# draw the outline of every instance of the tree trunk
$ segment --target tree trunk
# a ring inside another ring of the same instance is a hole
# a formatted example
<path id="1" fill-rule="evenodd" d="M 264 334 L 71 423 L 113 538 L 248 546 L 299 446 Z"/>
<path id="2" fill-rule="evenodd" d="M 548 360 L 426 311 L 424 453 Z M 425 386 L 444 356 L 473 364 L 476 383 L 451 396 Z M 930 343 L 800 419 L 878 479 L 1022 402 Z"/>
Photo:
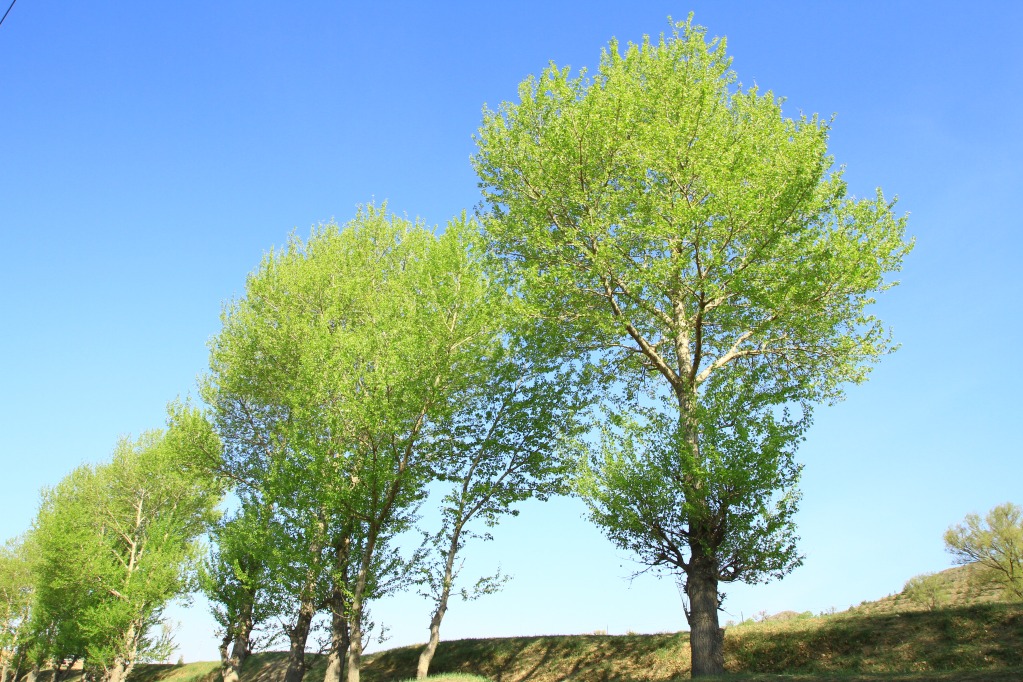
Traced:
<path id="1" fill-rule="evenodd" d="M 347 682 L 360 682 L 362 643 L 363 636 L 362 627 L 362 595 L 357 592 L 353 600 L 350 627 L 350 640 L 347 655 Z"/>
<path id="2" fill-rule="evenodd" d="M 249 652 L 251 631 L 253 626 L 252 619 L 252 612 L 253 606 L 252 601 L 248 600 L 241 607 L 232 644 L 230 656 L 227 655 L 227 641 L 223 642 L 221 648 L 222 672 L 223 682 L 238 682 L 240 675 L 240 671 Z"/>
<path id="3" fill-rule="evenodd" d="M 5 658 L 3 662 L 2 667 L 0 667 L 0 682 L 7 682 L 7 680 L 10 669 L 9 661 Z"/>
<path id="4" fill-rule="evenodd" d="M 225 633 L 218 647 L 219 655 L 220 653 L 221 669 L 223 682 L 239 682 L 231 664 L 229 649 L 233 637 L 230 628 Z"/>
<path id="5" fill-rule="evenodd" d="M 724 674 L 723 632 L 719 626 L 718 614 L 719 604 L 717 567 L 714 558 L 706 556 L 694 539 L 692 550 L 692 556 L 687 573 L 685 590 L 690 602 L 687 614 L 690 626 L 690 642 L 692 666 L 692 677 Z"/>
<path id="6" fill-rule="evenodd" d="M 435 653 L 439 642 L 439 633 L 441 624 L 447 609 L 453 577 L 453 567 L 459 543 L 461 528 L 461 515 L 459 515 L 459 522 L 454 526 L 445 563 L 445 573 L 442 585 L 442 591 L 437 603 L 437 607 L 431 619 L 430 628 L 430 637 L 419 658 L 416 679 L 421 680 L 427 677 L 430 664 Z"/>
<path id="7" fill-rule="evenodd" d="M 283 682 L 301 682 L 306 670 L 305 659 L 305 649 L 312 619 L 315 614 L 315 608 L 312 597 L 304 597 L 301 603 L 298 617 L 295 626 L 288 631 L 290 643 L 288 662 L 288 667 Z"/>
<path id="8" fill-rule="evenodd" d="M 690 645 L 693 677 L 724 674 L 723 633 L 719 626 L 718 613 L 719 607 L 717 545 L 713 538 L 715 534 L 709 519 L 710 514 L 706 501 L 703 481 L 699 475 L 688 475 L 684 483 L 686 500 L 693 506 L 689 518 L 689 537 L 690 561 L 684 568 L 686 575 L 685 590 L 689 600 L 689 607 L 686 612 L 690 627 Z M 699 424 L 695 416 L 698 402 L 694 385 L 675 385 L 679 409 L 679 429 L 694 461 L 702 464 Z"/>
<path id="9" fill-rule="evenodd" d="M 440 627 L 446 607 L 447 595 L 445 595 L 443 602 L 435 612 L 430 624 L 430 637 L 419 658 L 416 679 L 421 680 L 425 679 L 428 675 L 430 663 L 439 643 L 439 635 Z"/>
<path id="10" fill-rule="evenodd" d="M 251 646 L 251 634 L 253 627 L 253 602 L 250 600 L 243 605 L 239 619 L 238 632 L 232 646 L 232 650 L 231 661 L 236 673 L 239 673 L 250 652 Z"/>
<path id="11" fill-rule="evenodd" d="M 103 677 L 103 682 L 124 682 L 126 676 L 126 672 L 124 664 L 122 660 L 116 660 L 110 668 L 105 669 Z"/>
<path id="12" fill-rule="evenodd" d="M 323 547 L 323 535 L 326 526 L 323 509 L 318 509 L 317 513 L 316 533 L 309 545 L 310 555 L 313 559 L 309 567 L 301 593 L 301 602 L 298 616 L 295 626 L 288 631 L 290 643 L 287 669 L 283 682 L 301 682 L 307 669 L 305 661 L 305 648 L 312 620 L 317 610 L 314 600 L 317 584 L 317 575 L 319 571 L 321 559 L 320 554 Z"/>
<path id="13" fill-rule="evenodd" d="M 334 592 L 331 633 L 332 640 L 327 662 L 327 668 L 325 673 L 324 682 L 341 682 L 344 662 L 349 650 L 351 635 L 347 618 L 344 616 L 343 603 L 340 599 L 341 592 L 339 589 Z"/>

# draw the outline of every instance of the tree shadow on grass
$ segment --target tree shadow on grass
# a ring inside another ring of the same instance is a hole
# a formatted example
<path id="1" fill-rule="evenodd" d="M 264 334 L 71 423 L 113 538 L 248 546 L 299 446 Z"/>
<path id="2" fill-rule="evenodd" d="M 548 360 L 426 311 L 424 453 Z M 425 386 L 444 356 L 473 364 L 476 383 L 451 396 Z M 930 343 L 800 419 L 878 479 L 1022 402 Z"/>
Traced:
<path id="1" fill-rule="evenodd" d="M 1017 604 L 979 604 L 931 611 L 909 611 L 860 616 L 852 612 L 794 622 L 730 629 L 726 634 L 726 668 L 735 672 L 758 673 L 853 673 L 906 674 L 948 671 L 993 670 L 1023 666 L 1023 612 Z"/>
<path id="2" fill-rule="evenodd" d="M 684 634 L 633 636 L 546 636 L 450 641 L 441 643 L 431 665 L 431 674 L 450 673 L 466 673 L 483 676 L 496 682 L 558 682 L 569 679 L 581 682 L 611 682 L 640 679 L 656 682 L 665 682 L 688 672 L 688 639 Z M 372 682 L 407 679 L 414 676 L 419 647 L 408 648 L 380 653 L 365 672 Z M 685 649 L 685 655 L 679 655 L 678 649 Z"/>

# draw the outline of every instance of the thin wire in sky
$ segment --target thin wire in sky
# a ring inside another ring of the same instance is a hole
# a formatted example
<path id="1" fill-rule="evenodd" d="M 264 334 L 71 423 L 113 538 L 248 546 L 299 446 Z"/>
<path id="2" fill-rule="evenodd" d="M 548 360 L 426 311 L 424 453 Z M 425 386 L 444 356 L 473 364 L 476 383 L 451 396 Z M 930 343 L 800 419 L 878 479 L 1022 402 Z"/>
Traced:
<path id="1" fill-rule="evenodd" d="M 0 24 L 1 26 L 3 22 L 13 7 L 16 1 L 17 0 L 12 0 L 12 1 L 6 12 L 4 14 L 2 18 L 0 18 Z"/>

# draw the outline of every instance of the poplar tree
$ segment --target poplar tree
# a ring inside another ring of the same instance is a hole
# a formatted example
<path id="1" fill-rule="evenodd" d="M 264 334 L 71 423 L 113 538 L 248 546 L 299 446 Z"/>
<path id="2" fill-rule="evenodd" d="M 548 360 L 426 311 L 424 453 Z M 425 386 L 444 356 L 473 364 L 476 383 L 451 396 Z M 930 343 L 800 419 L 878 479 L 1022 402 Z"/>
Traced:
<path id="1" fill-rule="evenodd" d="M 508 577 L 499 572 L 479 578 L 470 589 L 455 590 L 466 543 L 471 540 L 492 540 L 491 530 L 507 516 L 518 514 L 517 504 L 530 499 L 545 501 L 554 495 L 567 493 L 577 438 L 582 430 L 579 414 L 587 407 L 585 397 L 578 394 L 579 374 L 556 357 L 544 357 L 540 345 L 510 334 L 506 342 L 480 363 L 481 373 L 459 398 L 457 410 L 430 432 L 437 451 L 436 459 L 445 467 L 437 473 L 449 485 L 441 505 L 441 528 L 430 537 L 431 559 L 423 564 L 420 583 L 433 605 L 429 627 L 429 638 L 420 655 L 416 678 L 425 679 L 440 639 L 440 629 L 453 593 L 468 601 L 498 591 Z"/>
<path id="2" fill-rule="evenodd" d="M 873 363 L 895 348 L 885 327 L 868 310 L 876 295 L 893 284 L 886 276 L 898 270 L 911 245 L 904 238 L 905 222 L 881 192 L 867 199 L 853 199 L 827 151 L 830 123 L 816 116 L 788 118 L 775 94 L 737 84 L 723 40 L 711 40 L 690 20 L 673 26 L 671 35 L 624 48 L 612 40 L 593 75 L 553 65 L 519 85 L 519 101 L 485 111 L 474 161 L 490 216 L 486 225 L 493 248 L 524 280 L 519 292 L 538 314 L 554 321 L 582 358 L 597 352 L 601 367 L 614 375 L 617 400 L 607 400 L 608 426 L 580 486 L 590 504 L 592 518 L 618 546 L 635 551 L 641 562 L 676 573 L 686 592 L 694 676 L 723 672 L 719 583 L 737 580 L 751 582 L 783 575 L 799 563 L 792 518 L 798 499 L 798 467 L 791 459 L 815 404 L 841 399 L 846 384 L 864 382 Z"/>
<path id="3" fill-rule="evenodd" d="M 86 667 L 100 674 L 105 682 L 123 682 L 139 660 L 163 659 L 172 650 L 169 631 L 163 629 L 163 611 L 170 600 L 187 592 L 200 549 L 198 538 L 215 519 L 221 490 L 214 480 L 188 468 L 186 456 L 175 446 L 176 438 L 154 430 L 134 440 L 120 440 L 109 463 L 80 466 L 45 494 L 33 531 L 39 547 L 39 559 L 35 564 L 36 597 L 33 613 L 40 662 L 84 659 Z"/>
<path id="4" fill-rule="evenodd" d="M 277 566 L 289 565 L 306 576 L 300 597 L 303 618 L 331 607 L 334 650 L 347 646 L 347 679 L 354 682 L 359 678 L 367 601 L 401 586 L 409 564 L 391 548 L 393 538 L 410 528 L 436 465 L 427 434 L 453 412 L 468 381 L 480 375 L 475 366 L 500 340 L 502 331 L 496 306 L 505 294 L 486 277 L 475 225 L 463 219 L 451 221 L 441 235 L 370 205 L 346 225 L 321 225 L 307 241 L 293 237 L 284 249 L 270 253 L 248 280 L 244 297 L 226 307 L 223 330 L 212 343 L 210 372 L 202 392 L 224 447 L 222 467 L 269 506 L 293 536 Z M 340 674 L 337 659 L 328 668 L 328 675 Z M 302 672 L 289 668 L 288 680 L 298 679 Z"/>

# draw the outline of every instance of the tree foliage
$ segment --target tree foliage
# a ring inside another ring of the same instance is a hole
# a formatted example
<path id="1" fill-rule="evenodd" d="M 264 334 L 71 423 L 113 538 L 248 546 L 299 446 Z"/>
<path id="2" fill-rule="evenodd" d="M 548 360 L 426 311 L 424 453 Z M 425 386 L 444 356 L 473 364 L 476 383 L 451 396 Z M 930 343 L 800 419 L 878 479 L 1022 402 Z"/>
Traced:
<path id="1" fill-rule="evenodd" d="M 478 374 L 477 363 L 499 345 L 502 331 L 498 304 L 504 293 L 486 278 L 473 226 L 464 220 L 452 221 L 441 235 L 370 206 L 347 225 L 326 224 L 305 241 L 293 237 L 285 249 L 270 253 L 247 283 L 245 297 L 226 308 L 223 329 L 211 346 L 211 371 L 202 392 L 212 411 L 212 421 L 224 444 L 222 468 L 259 502 L 272 509 L 285 536 L 273 574 L 293 573 L 304 613 L 312 613 L 330 600 L 343 603 L 344 616 L 338 627 L 350 628 L 349 679 L 357 678 L 365 601 L 401 584 L 407 565 L 389 546 L 395 536 L 410 528 L 434 468 L 431 432 L 456 410 L 461 393 Z"/>
<path id="2" fill-rule="evenodd" d="M 841 399 L 845 384 L 862 382 L 877 359 L 893 349 L 888 331 L 867 309 L 911 247 L 904 239 L 904 224 L 880 191 L 870 199 L 853 199 L 827 151 L 829 123 L 817 117 L 787 118 L 773 93 L 738 85 L 722 40 L 706 40 L 705 31 L 688 21 L 673 26 L 672 36 L 620 49 L 613 40 L 593 76 L 551 66 L 519 87 L 519 101 L 485 112 L 474 162 L 493 218 L 485 223 L 493 246 L 522 279 L 521 290 L 539 313 L 556 322 L 581 356 L 595 351 L 621 391 L 607 406 L 611 425 L 582 485 L 594 516 L 618 545 L 638 551 L 644 562 L 682 572 L 689 598 L 695 673 L 720 672 L 722 664 L 717 622 L 718 581 L 752 581 L 786 572 L 798 563 L 792 526 L 798 468 L 791 460 L 815 402 Z"/>
<path id="3" fill-rule="evenodd" d="M 85 659 L 88 668 L 101 672 L 107 681 L 119 682 L 139 660 L 161 659 L 170 652 L 168 632 L 160 629 L 163 609 L 171 599 L 188 591 L 191 571 L 199 554 L 198 538 L 215 518 L 220 492 L 215 482 L 187 468 L 182 454 L 162 432 L 148 432 L 135 441 L 119 441 L 109 464 L 81 466 L 45 494 L 33 533 L 40 548 L 35 574 L 36 600 L 33 615 L 39 660 Z"/>
<path id="4" fill-rule="evenodd" d="M 582 428 L 579 415 L 588 400 L 577 393 L 578 373 L 526 340 L 520 329 L 479 363 L 479 373 L 459 396 L 458 406 L 443 423 L 438 423 L 431 431 L 440 478 L 451 483 L 441 502 L 441 527 L 429 539 L 431 559 L 423 564 L 420 581 L 423 593 L 433 602 L 429 639 L 420 656 L 416 677 L 424 679 L 439 641 L 439 631 L 462 566 L 463 546 L 472 539 L 491 540 L 491 532 L 480 532 L 479 525 L 493 529 L 506 515 L 518 515 L 515 505 L 529 499 L 543 500 L 568 491 L 568 478 L 573 468 L 574 446 Z M 478 578 L 472 588 L 454 592 L 467 601 L 498 591 L 509 578 L 498 570 L 495 574 Z"/>
<path id="5" fill-rule="evenodd" d="M 976 576 L 981 582 L 995 587 L 1008 597 L 1023 601 L 1023 508 L 1010 502 L 990 509 L 983 519 L 977 514 L 968 514 L 962 522 L 950 527 L 944 535 L 945 545 L 957 564 L 977 563 Z"/>
<path id="6" fill-rule="evenodd" d="M 36 546 L 32 534 L 26 535 L 7 541 L 0 550 L 0 682 L 7 682 L 8 673 L 17 670 L 19 648 L 23 647 L 29 630 L 35 589 L 33 577 L 33 565 Z"/>
<path id="7" fill-rule="evenodd" d="M 946 579 L 941 574 L 925 573 L 913 577 L 905 584 L 903 592 L 910 600 L 933 611 L 946 604 L 951 598 Z"/>

